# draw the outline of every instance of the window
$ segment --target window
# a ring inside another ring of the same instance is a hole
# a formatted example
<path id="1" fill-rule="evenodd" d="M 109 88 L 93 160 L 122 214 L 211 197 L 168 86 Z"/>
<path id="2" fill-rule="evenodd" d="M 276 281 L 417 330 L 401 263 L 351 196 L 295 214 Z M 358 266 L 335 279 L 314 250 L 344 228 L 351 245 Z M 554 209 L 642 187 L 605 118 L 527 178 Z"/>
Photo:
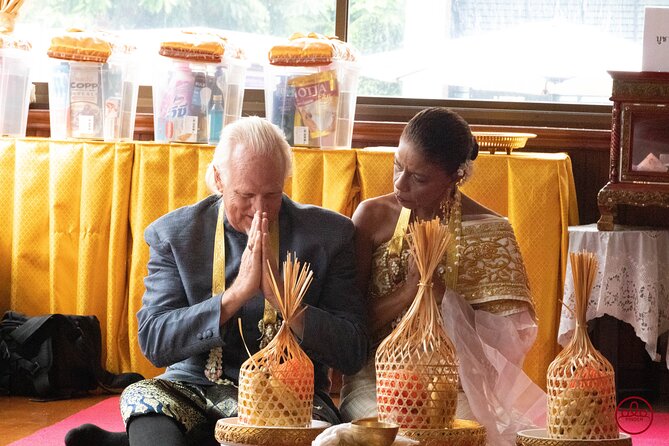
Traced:
<path id="1" fill-rule="evenodd" d="M 416 104 L 431 100 L 515 103 L 610 105 L 611 80 L 606 70 L 640 70 L 645 6 L 669 6 L 669 0 L 504 0 L 274 0 L 116 0 L 43 0 L 25 3 L 16 30 L 29 36 L 38 54 L 44 58 L 50 35 L 56 30 L 71 27 L 98 28 L 131 34 L 147 57 L 156 53 L 160 30 L 165 28 L 204 27 L 220 29 L 243 47 L 252 63 L 247 83 L 247 90 L 262 89 L 262 69 L 270 45 L 296 31 L 342 35 L 362 53 L 362 75 L 358 94 L 365 103 L 380 103 L 381 97 L 408 98 Z M 148 63 L 142 71 L 147 77 L 152 65 Z M 401 99 L 389 99 L 391 105 L 403 103 Z M 142 83 L 149 84 L 151 78 L 143 77 Z"/>
<path id="2" fill-rule="evenodd" d="M 365 53 L 365 79 L 361 88 L 362 95 L 395 95 L 401 97 L 608 104 L 611 91 L 611 79 L 606 70 L 640 70 L 643 32 L 644 7 L 652 2 L 637 0 L 610 1 L 558 0 L 531 1 L 517 0 L 438 0 L 373 2 L 369 0 L 351 0 L 349 40 Z M 668 1 L 651 3 L 668 5 Z"/>
<path id="3" fill-rule="evenodd" d="M 96 29 L 121 33 L 136 44 L 142 63 L 140 84 L 151 85 L 152 58 L 157 55 L 161 38 L 170 29 L 191 28 L 195 27 L 218 29 L 243 49 L 251 63 L 248 88 L 262 88 L 262 64 L 266 61 L 268 49 L 276 42 L 290 36 L 294 31 L 305 30 L 331 35 L 335 34 L 335 0 L 311 0 L 307 2 L 290 0 L 273 1 L 267 0 L 240 1 L 234 0 L 217 1 L 205 0 L 118 0 L 113 2 L 106 0 L 43 0 L 36 2 L 25 2 L 15 31 L 32 41 L 36 58 L 45 58 L 51 36 L 67 28 Z M 37 81 L 46 81 L 47 74 L 37 72 Z"/>

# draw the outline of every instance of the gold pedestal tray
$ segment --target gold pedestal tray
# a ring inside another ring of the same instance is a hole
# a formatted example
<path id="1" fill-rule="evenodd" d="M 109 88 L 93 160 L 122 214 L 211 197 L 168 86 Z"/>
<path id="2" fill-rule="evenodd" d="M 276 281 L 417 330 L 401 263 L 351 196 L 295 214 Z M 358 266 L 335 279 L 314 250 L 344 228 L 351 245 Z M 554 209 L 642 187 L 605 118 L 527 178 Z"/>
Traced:
<path id="1" fill-rule="evenodd" d="M 398 434 L 420 442 L 420 446 L 486 446 L 486 431 L 484 427 L 475 421 L 469 420 L 456 419 L 451 429 L 401 429 Z"/>
<path id="2" fill-rule="evenodd" d="M 215 437 L 218 442 L 225 444 L 263 446 L 267 445 L 276 446 L 310 446 L 313 440 L 324 430 L 331 425 L 328 422 L 317 420 L 312 420 L 310 427 L 289 427 L 255 426 L 242 424 L 237 417 L 218 419 L 215 430 Z"/>
<path id="3" fill-rule="evenodd" d="M 564 439 L 558 439 L 550 438 L 547 431 L 544 427 L 543 429 L 534 429 L 524 430 L 517 433 L 516 442 L 516 446 L 632 446 L 632 441 L 630 435 L 623 433 L 619 433 L 619 438 L 594 440 Z"/>
<path id="4" fill-rule="evenodd" d="M 536 137 L 536 134 L 528 133 L 502 132 L 472 132 L 481 150 L 488 150 L 490 154 L 494 154 L 498 150 L 505 150 L 508 155 L 515 149 L 519 149 L 524 147 L 528 139 Z"/>

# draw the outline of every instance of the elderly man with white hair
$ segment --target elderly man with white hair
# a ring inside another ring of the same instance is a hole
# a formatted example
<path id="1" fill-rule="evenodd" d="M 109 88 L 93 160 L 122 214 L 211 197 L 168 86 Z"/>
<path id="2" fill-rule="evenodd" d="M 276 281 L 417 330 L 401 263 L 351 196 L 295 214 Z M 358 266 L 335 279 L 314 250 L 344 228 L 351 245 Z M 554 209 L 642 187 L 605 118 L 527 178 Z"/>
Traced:
<path id="1" fill-rule="evenodd" d="M 67 445 L 152 445 L 215 444 L 214 427 L 218 419 L 237 415 L 237 386 L 240 366 L 248 357 L 244 341 L 252 354 L 270 340 L 278 328 L 276 299 L 264 279 L 267 267 L 278 277 L 278 261 L 290 252 L 311 265 L 314 279 L 303 300 L 304 310 L 290 328 L 314 364 L 314 417 L 334 424 L 340 422 L 339 412 L 329 396 L 328 369 L 333 368 L 349 375 L 362 368 L 368 354 L 367 317 L 364 301 L 355 284 L 354 226 L 348 218 L 323 208 L 298 204 L 283 193 L 283 185 L 291 170 L 291 150 L 279 128 L 259 117 L 246 117 L 225 127 L 206 175 L 206 181 L 213 194 L 198 203 L 172 211 L 150 224 L 144 233 L 150 252 L 142 307 L 138 313 L 140 347 L 147 358 L 158 367 L 168 367 L 162 375 L 130 385 L 121 396 L 121 410 L 128 432 L 110 433 L 90 424 L 71 430 L 66 439 Z M 238 318 L 241 322 L 243 338 L 238 327 Z"/>

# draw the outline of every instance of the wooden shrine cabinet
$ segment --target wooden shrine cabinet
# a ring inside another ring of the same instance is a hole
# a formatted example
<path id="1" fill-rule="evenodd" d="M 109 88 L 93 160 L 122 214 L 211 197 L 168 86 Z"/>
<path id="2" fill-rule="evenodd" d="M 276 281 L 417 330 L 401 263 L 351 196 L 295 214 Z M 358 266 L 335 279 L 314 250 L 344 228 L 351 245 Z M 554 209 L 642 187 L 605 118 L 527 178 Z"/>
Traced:
<path id="1" fill-rule="evenodd" d="M 598 205 L 600 212 L 600 218 L 597 224 L 598 230 L 613 230 L 618 205 L 669 207 L 669 72 L 630 72 L 610 71 L 613 81 L 611 101 L 613 101 L 610 158 L 609 181 L 598 193 Z"/>

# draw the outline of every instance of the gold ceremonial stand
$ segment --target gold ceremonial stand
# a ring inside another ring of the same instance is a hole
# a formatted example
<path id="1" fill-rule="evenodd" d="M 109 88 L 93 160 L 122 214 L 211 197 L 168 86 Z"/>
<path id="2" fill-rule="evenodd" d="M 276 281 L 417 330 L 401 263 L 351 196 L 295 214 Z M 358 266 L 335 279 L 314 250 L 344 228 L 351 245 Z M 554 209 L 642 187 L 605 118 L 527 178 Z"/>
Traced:
<path id="1" fill-rule="evenodd" d="M 589 440 L 567 439 L 557 439 L 549 438 L 547 429 L 531 429 L 518 432 L 516 439 L 516 446 L 632 446 L 631 436 L 625 433 L 620 433 L 618 438 L 610 439 Z"/>
<path id="2" fill-rule="evenodd" d="M 247 425 L 240 423 L 237 417 L 218 419 L 215 430 L 215 437 L 217 441 L 223 445 L 232 446 L 242 445 L 255 446 L 310 446 L 313 440 L 331 424 L 318 420 L 312 420 L 310 427 L 285 427 L 257 426 Z"/>
<path id="3" fill-rule="evenodd" d="M 486 446 L 487 442 L 486 431 L 484 427 L 475 421 L 469 420 L 455 419 L 452 428 L 438 429 L 400 429 L 399 434 L 403 436 L 420 442 L 420 446 Z"/>

